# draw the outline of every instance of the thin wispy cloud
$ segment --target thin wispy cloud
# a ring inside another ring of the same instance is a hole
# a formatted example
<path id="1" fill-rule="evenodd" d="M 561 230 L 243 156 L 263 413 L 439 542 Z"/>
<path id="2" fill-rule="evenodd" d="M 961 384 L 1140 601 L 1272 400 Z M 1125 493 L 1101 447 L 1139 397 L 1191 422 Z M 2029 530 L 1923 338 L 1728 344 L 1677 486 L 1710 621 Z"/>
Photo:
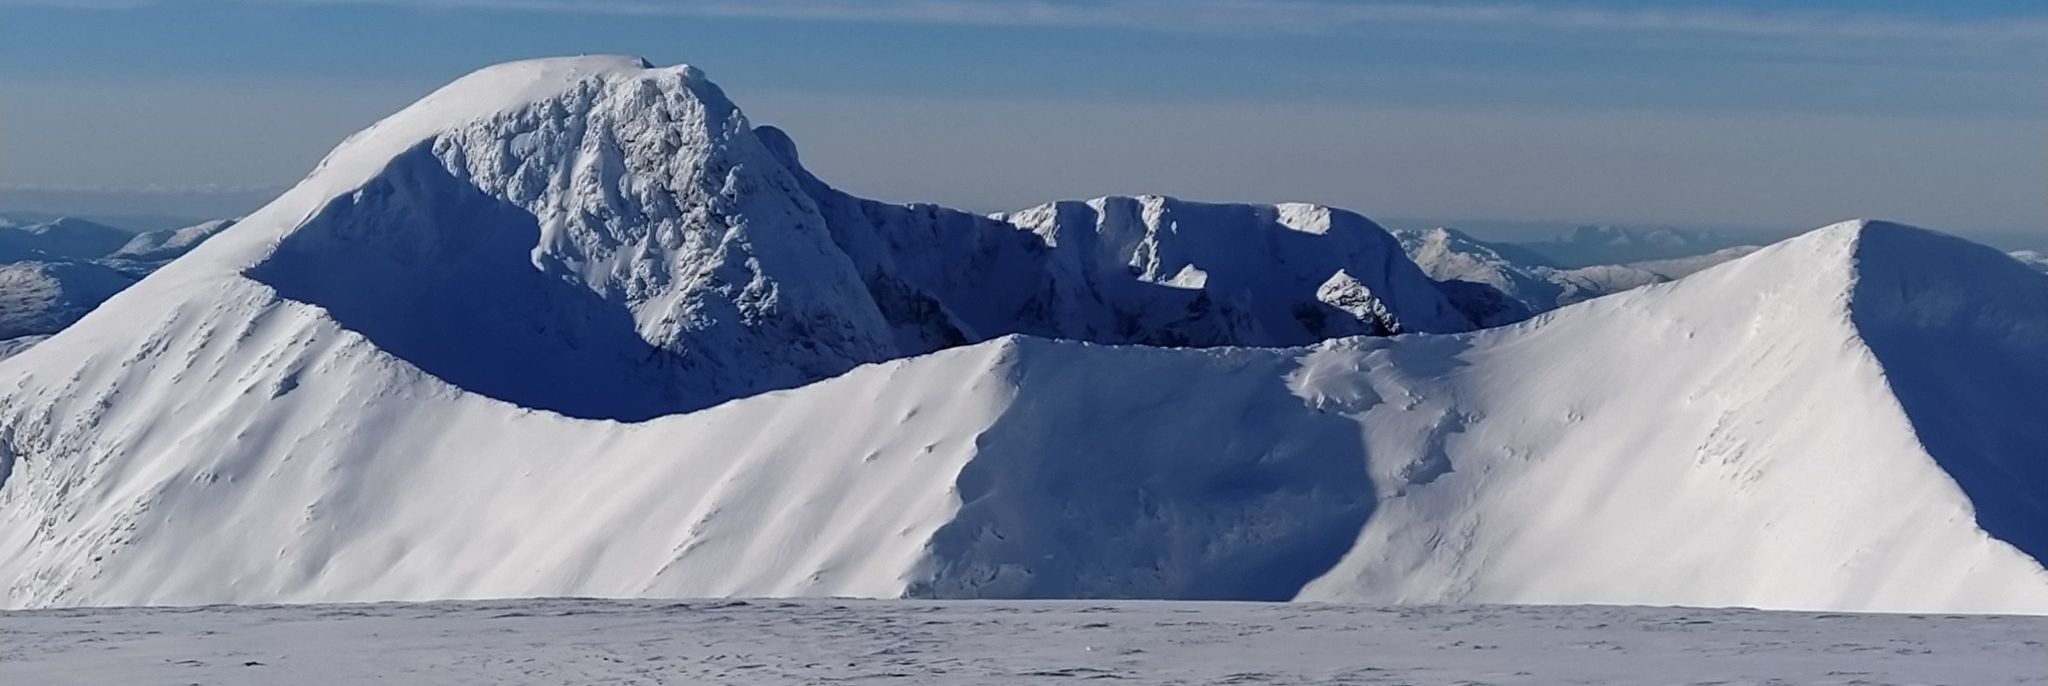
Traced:
<path id="1" fill-rule="evenodd" d="M 366 4 L 436 8 L 599 14 L 998 26 L 1098 26 L 1152 30 L 1325 33 L 1381 27 L 1459 27 L 1592 32 L 1698 34 L 1761 38 L 1875 39 L 1929 41 L 2048 43 L 2048 18 L 1959 19 L 1864 11 L 1732 10 L 1697 8 L 1619 8 L 1527 3 L 1426 4 L 1407 2 L 1345 2 L 1332 0 L 649 0 L 221 0 L 246 4 Z M 162 0 L 0 0 L 0 4 L 115 8 L 166 3 Z"/>

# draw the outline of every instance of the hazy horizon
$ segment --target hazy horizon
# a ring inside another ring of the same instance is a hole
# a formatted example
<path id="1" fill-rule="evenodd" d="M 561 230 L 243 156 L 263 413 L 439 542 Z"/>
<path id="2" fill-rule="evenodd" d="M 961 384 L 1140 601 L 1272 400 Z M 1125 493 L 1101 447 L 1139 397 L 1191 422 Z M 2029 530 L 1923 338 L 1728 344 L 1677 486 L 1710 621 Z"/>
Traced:
<path id="1" fill-rule="evenodd" d="M 506 59 L 584 52 L 621 52 L 704 67 L 755 120 L 788 129 L 818 174 L 850 191 L 886 200 L 933 202 L 973 209 L 1017 208 L 1055 199 L 1149 192 L 1216 201 L 1314 201 L 1353 209 L 1392 225 L 1417 217 L 1439 222 L 1645 225 L 1787 233 L 1850 217 L 1888 218 L 2023 248 L 2048 244 L 2048 11 L 2026 2 L 1974 2 L 1968 8 L 1899 2 L 1687 2 L 1648 7 L 1609 0 L 1566 5 L 1501 2 L 1440 4 L 1306 0 L 897 1 L 771 0 L 766 2 L 453 0 L 114 0 L 0 0 L 0 209 L 107 215 L 223 216 L 243 211 L 301 177 L 336 141 L 469 70 Z"/>

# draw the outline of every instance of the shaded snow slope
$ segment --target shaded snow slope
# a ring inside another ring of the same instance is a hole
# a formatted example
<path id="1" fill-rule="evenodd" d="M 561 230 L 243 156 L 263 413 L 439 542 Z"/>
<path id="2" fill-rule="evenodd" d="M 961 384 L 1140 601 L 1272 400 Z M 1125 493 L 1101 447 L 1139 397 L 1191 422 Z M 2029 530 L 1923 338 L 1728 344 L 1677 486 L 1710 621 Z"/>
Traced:
<path id="1" fill-rule="evenodd" d="M 21 223 L 10 222 L 0 226 L 0 245 L 14 251 L 26 250 L 61 259 L 88 260 L 106 256 L 121 248 L 131 237 L 131 233 L 109 226 L 71 217 L 61 217 L 45 222 Z"/>
<path id="2" fill-rule="evenodd" d="M 2048 276 L 1999 258 L 1997 251 L 1956 238 L 1888 225 L 1872 225 L 1859 250 L 1852 319 L 1926 449 L 1975 502 L 1978 523 L 1989 532 L 2041 560 L 2048 561 L 2048 421 L 2048 365 L 2040 362 L 2048 348 Z"/>
<path id="3" fill-rule="evenodd" d="M 1159 196 L 1113 197 L 1054 203 L 1004 215 L 982 216 L 931 205 L 898 205 L 856 198 L 835 189 L 803 170 L 793 142 L 780 130 L 765 126 L 757 132 L 799 177 L 841 246 L 860 268 L 865 282 L 908 354 L 1016 333 L 1099 342 L 1180 346 L 1297 345 L 1337 336 L 1464 331 L 1474 326 L 1405 258 L 1391 235 L 1361 215 L 1307 204 L 1259 205 L 1201 203 Z"/>

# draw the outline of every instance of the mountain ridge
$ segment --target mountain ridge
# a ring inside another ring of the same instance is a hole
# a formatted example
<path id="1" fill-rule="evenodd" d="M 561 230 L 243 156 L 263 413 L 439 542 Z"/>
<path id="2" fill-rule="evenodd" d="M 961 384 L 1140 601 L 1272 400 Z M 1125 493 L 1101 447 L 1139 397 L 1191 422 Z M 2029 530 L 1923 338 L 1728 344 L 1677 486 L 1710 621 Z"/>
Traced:
<path id="1" fill-rule="evenodd" d="M 629 168 L 718 158 L 609 154 L 613 132 L 666 152 L 662 131 L 581 126 L 606 107 L 664 102 L 741 156 L 712 187 L 786 190 L 718 223 L 753 243 L 763 271 L 716 274 L 739 293 L 787 250 L 838 250 L 825 283 L 877 313 L 856 331 L 881 346 L 934 340 L 905 317 L 925 310 L 877 306 L 874 274 L 906 274 L 907 294 L 974 285 L 870 268 L 907 255 L 887 243 L 968 220 L 933 208 L 844 201 L 807 185 L 745 121 L 684 102 L 693 69 L 646 70 L 639 59 L 583 58 L 491 68 L 352 138 L 298 188 L 122 293 L 47 343 L 0 363 L 0 582 L 6 606 L 311 602 L 566 595 L 616 597 L 844 596 L 1205 598 L 1403 603 L 1606 603 L 1932 612 L 2048 613 L 2048 573 L 2031 530 L 2046 476 L 2027 461 L 2047 438 L 1951 416 L 1968 409 L 2001 421 L 2036 406 L 2039 390 L 1983 391 L 2001 379 L 2048 376 L 2038 354 L 2048 279 L 1988 249 L 1897 225 L 1856 221 L 1824 228 L 1684 278 L 1558 309 L 1516 324 L 1477 332 L 1346 337 L 1294 347 L 1113 345 L 964 330 L 961 346 L 852 366 L 844 374 L 671 414 L 567 413 L 515 401 L 522 394 L 596 402 L 629 382 L 585 373 L 615 361 L 528 370 L 515 363 L 643 347 L 646 322 L 604 287 L 674 253 L 614 262 L 555 247 L 546 236 L 634 245 L 649 225 L 582 183 L 645 190 L 641 206 L 660 206 L 677 174 Z M 1033 232 L 959 234 L 1015 246 L 1104 238 L 1110 251 L 1068 249 L 1076 285 L 1135 266 L 1145 289 L 1203 285 L 1168 243 L 1205 206 L 1131 199 L 1049 207 Z M 1346 231 L 1332 210 L 1279 208 L 1212 205 L 1264 238 Z M 509 351 L 483 368 L 524 374 L 528 388 L 483 393 L 446 367 Z M 450 332 L 503 334 L 484 340 L 425 341 L 446 358 L 434 369 L 397 334 L 438 318 Z M 443 141 L 442 106 L 488 122 Z M 1982 340 L 1909 366 L 1953 329 Z M 1335 288 L 1329 299 L 1368 312 L 1382 294 L 1353 274 L 1372 300 Z M 856 218 L 876 227 L 874 252 L 850 250 Z M 502 185 L 469 185 L 459 175 L 503 163 Z M 485 297 L 510 287 L 549 295 L 492 306 Z M 1081 211 L 1135 215 L 1138 221 L 1059 220 Z M 674 312 L 655 288 L 644 312 Z M 582 335 L 633 335 L 616 348 Z M 1332 264 L 1290 273 L 1311 284 Z"/>

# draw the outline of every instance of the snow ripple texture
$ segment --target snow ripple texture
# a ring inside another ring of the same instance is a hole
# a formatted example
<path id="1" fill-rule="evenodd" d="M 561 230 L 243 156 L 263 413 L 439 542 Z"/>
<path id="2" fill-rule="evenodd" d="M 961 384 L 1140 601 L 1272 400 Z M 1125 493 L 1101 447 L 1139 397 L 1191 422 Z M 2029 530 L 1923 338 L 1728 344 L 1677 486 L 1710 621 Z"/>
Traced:
<path id="1" fill-rule="evenodd" d="M 788 684 L 859 683 L 1003 685 L 1061 680 L 1104 680 L 1122 684 L 1499 684 L 2041 684 L 2041 640 L 2048 627 L 2043 618 L 1861 615 L 1609 607 L 1462 607 L 1381 608 L 1217 603 L 935 603 L 858 601 L 630 603 L 578 600 L 454 603 L 58 611 L 0 614 L 0 682 L 27 684 L 201 683 L 222 686 L 335 686 L 365 683 L 555 685 L 564 684 Z"/>

